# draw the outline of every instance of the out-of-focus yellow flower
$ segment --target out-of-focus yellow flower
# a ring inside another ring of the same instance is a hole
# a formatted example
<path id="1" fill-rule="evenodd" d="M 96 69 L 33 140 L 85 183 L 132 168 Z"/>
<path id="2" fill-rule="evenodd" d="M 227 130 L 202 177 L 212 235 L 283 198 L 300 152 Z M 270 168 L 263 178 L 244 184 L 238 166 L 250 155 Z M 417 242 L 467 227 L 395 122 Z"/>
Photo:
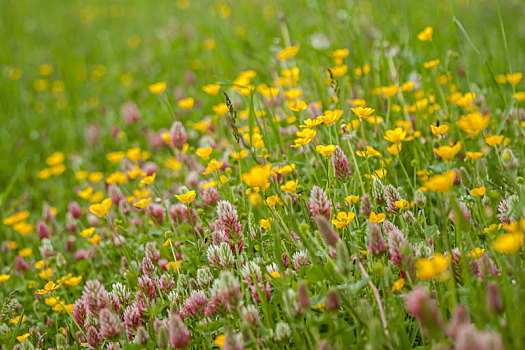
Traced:
<path id="1" fill-rule="evenodd" d="M 145 176 L 141 181 L 141 183 L 144 184 L 149 185 L 153 183 L 156 177 L 156 173 L 151 174 L 153 175 Z"/>
<path id="2" fill-rule="evenodd" d="M 65 158 L 63 153 L 59 152 L 56 152 L 51 155 L 52 156 L 47 157 L 46 162 L 50 167 L 55 166 L 60 164 L 64 162 Z"/>
<path id="3" fill-rule="evenodd" d="M 359 200 L 360 196 L 358 195 L 352 195 L 345 197 L 345 201 L 349 204 L 356 204 Z"/>
<path id="4" fill-rule="evenodd" d="M 462 148 L 462 144 L 461 142 L 457 142 L 454 146 L 441 146 L 438 148 L 434 148 L 434 153 L 440 157 L 445 160 L 452 160 L 461 149 Z"/>
<path id="5" fill-rule="evenodd" d="M 21 343 L 26 339 L 29 337 L 30 333 L 26 333 L 20 336 L 17 336 L 16 339 Z"/>
<path id="6" fill-rule="evenodd" d="M 210 155 L 211 154 L 213 150 L 212 147 L 208 147 L 202 148 L 198 147 L 196 151 L 197 156 L 201 158 L 201 159 L 208 160 Z"/>
<path id="7" fill-rule="evenodd" d="M 292 181 L 294 180 L 289 180 L 284 184 L 280 186 L 281 190 L 282 190 L 285 192 L 291 193 L 295 192 L 296 188 L 298 185 L 298 180 Z"/>
<path id="8" fill-rule="evenodd" d="M 430 126 L 432 133 L 432 134 L 441 136 L 447 133 L 449 129 L 449 126 L 445 124 L 443 124 L 438 126 L 430 125 Z"/>
<path id="9" fill-rule="evenodd" d="M 483 153 L 481 152 L 473 152 L 467 151 L 466 153 L 466 157 L 472 160 L 472 161 L 476 161 L 477 160 L 483 156 Z"/>
<path id="10" fill-rule="evenodd" d="M 424 184 L 425 188 L 431 191 L 438 192 L 448 192 L 455 179 L 455 173 L 452 169 L 446 172 L 447 173 L 435 175 L 429 178 Z"/>
<path id="11" fill-rule="evenodd" d="M 243 159 L 247 156 L 248 152 L 245 148 L 237 153 L 235 152 L 231 152 L 230 155 L 233 158 L 238 160 Z"/>
<path id="12" fill-rule="evenodd" d="M 220 89 L 220 85 L 218 84 L 210 84 L 203 86 L 203 88 L 202 88 L 204 92 L 210 95 L 217 95 Z"/>
<path id="13" fill-rule="evenodd" d="M 151 197 L 147 197 L 149 198 L 144 198 L 134 203 L 133 203 L 135 207 L 141 209 L 145 209 L 151 201 Z"/>
<path id="14" fill-rule="evenodd" d="M 366 146 L 365 149 L 366 150 L 357 150 L 356 153 L 358 156 L 363 157 L 380 157 L 381 155 L 374 147 L 370 146 Z"/>
<path id="15" fill-rule="evenodd" d="M 398 143 L 405 140 L 406 135 L 406 131 L 402 128 L 396 128 L 392 130 L 387 130 L 385 133 L 384 139 L 387 141 L 394 143 Z"/>
<path id="16" fill-rule="evenodd" d="M 214 342 L 217 346 L 222 347 L 225 345 L 225 336 L 223 335 L 218 335 L 214 340 Z"/>
<path id="17" fill-rule="evenodd" d="M 34 228 L 34 226 L 33 225 L 26 222 L 18 222 L 12 226 L 14 231 L 22 235 L 22 236 L 26 236 L 32 232 L 33 232 Z"/>
<path id="18" fill-rule="evenodd" d="M 259 222 L 260 227 L 261 227 L 267 230 L 270 229 L 271 225 L 271 221 L 274 221 L 271 218 L 269 219 L 260 219 Z"/>
<path id="19" fill-rule="evenodd" d="M 38 289 L 37 292 L 38 294 L 43 295 L 51 293 L 57 289 L 62 285 L 60 284 L 56 284 L 52 281 L 49 281 L 44 287 L 43 289 Z"/>
<path id="20" fill-rule="evenodd" d="M 370 214 L 369 218 L 370 222 L 375 223 L 379 223 L 383 222 L 386 218 L 386 215 L 383 213 L 376 213 L 372 211 Z"/>
<path id="21" fill-rule="evenodd" d="M 9 322 L 13 324 L 18 324 L 18 323 L 20 320 L 20 316 L 15 316 L 17 317 L 12 318 Z M 27 316 L 25 315 L 23 315 L 21 322 L 22 323 L 23 323 L 27 320 Z"/>
<path id="22" fill-rule="evenodd" d="M 30 213 L 29 211 L 22 211 L 10 216 L 3 219 L 3 224 L 8 225 L 13 225 L 17 223 L 25 220 L 29 217 Z"/>
<path id="23" fill-rule="evenodd" d="M 106 181 L 107 184 L 124 184 L 127 180 L 127 175 L 119 171 L 116 171 L 108 176 L 105 181 Z"/>
<path id="24" fill-rule="evenodd" d="M 10 279 L 11 275 L 9 274 L 0 274 L 0 283 L 4 283 Z"/>
<path id="25" fill-rule="evenodd" d="M 286 60 L 290 58 L 295 56 L 299 50 L 299 46 L 291 46 L 285 48 L 276 55 L 276 57 L 280 60 Z"/>
<path id="26" fill-rule="evenodd" d="M 364 107 L 354 107 L 356 108 L 351 108 L 352 112 L 360 119 L 361 119 L 365 118 L 369 116 L 373 113 L 375 112 L 375 110 L 371 108 L 367 107 L 363 108 Z"/>
<path id="27" fill-rule="evenodd" d="M 268 164 L 264 167 L 258 165 L 251 167 L 247 173 L 242 174 L 242 181 L 251 187 L 256 188 L 264 189 L 268 188 L 270 184 L 269 180 L 271 176 L 271 166 L 272 165 Z"/>
<path id="28" fill-rule="evenodd" d="M 397 280 L 393 283 L 392 290 L 394 292 L 400 292 L 405 285 L 405 279 L 403 278 L 401 278 Z"/>
<path id="29" fill-rule="evenodd" d="M 174 170 L 178 170 L 181 169 L 182 165 L 178 160 L 172 157 L 170 157 L 165 160 L 165 165 L 169 168 Z"/>
<path id="30" fill-rule="evenodd" d="M 433 29 L 431 26 L 426 26 L 423 31 L 420 32 L 417 36 L 418 40 L 423 41 L 432 41 Z"/>
<path id="31" fill-rule="evenodd" d="M 194 104 L 194 100 L 192 97 L 189 97 L 182 99 L 177 102 L 178 106 L 181 108 L 188 110 L 192 108 Z"/>
<path id="32" fill-rule="evenodd" d="M 485 251 L 486 250 L 478 247 L 476 247 L 476 248 L 468 252 L 468 256 L 473 259 L 478 259 L 482 256 Z"/>
<path id="33" fill-rule="evenodd" d="M 196 192 L 192 190 L 193 191 L 189 191 L 183 194 L 178 195 L 174 195 L 178 200 L 184 204 L 188 205 L 189 204 L 194 200 L 196 196 Z"/>
<path id="34" fill-rule="evenodd" d="M 470 192 L 471 195 L 474 196 L 483 196 L 485 194 L 486 190 L 487 189 L 483 186 L 480 187 L 471 189 Z"/>
<path id="35" fill-rule="evenodd" d="M 337 149 L 337 146 L 333 145 L 328 145 L 326 146 L 322 145 L 318 145 L 317 147 L 316 145 L 316 150 L 318 153 L 322 155 L 326 158 L 330 157 L 333 152 Z"/>
<path id="36" fill-rule="evenodd" d="M 513 85 L 514 85 L 518 84 L 521 80 L 523 76 L 521 72 L 516 72 L 518 73 L 508 74 L 506 76 L 506 81 Z"/>
<path id="37" fill-rule="evenodd" d="M 473 112 L 466 115 L 461 116 L 461 117 L 457 122 L 458 127 L 467 133 L 472 137 L 476 136 L 487 127 L 489 123 L 491 118 L 489 114 L 484 116 L 478 112 Z"/>
<path id="38" fill-rule="evenodd" d="M 425 68 L 430 69 L 436 67 L 440 62 L 439 58 L 434 60 L 428 61 L 429 62 L 424 62 L 423 64 Z"/>
<path id="39" fill-rule="evenodd" d="M 31 255 L 32 253 L 32 249 L 30 248 L 23 248 L 25 249 L 21 249 L 18 253 L 19 256 L 23 257 L 27 257 Z"/>
<path id="40" fill-rule="evenodd" d="M 343 111 L 338 109 L 334 110 L 326 110 L 322 116 L 317 117 L 317 119 L 329 126 L 337 122 L 341 117 L 343 113 Z"/>
<path id="41" fill-rule="evenodd" d="M 451 259 L 449 255 L 445 256 L 439 253 L 435 253 L 433 257 L 427 258 L 423 258 L 419 259 L 416 263 L 416 274 L 419 278 L 423 279 L 427 279 L 436 278 L 441 281 L 446 279 L 449 277 L 444 273 L 451 262 Z"/>
<path id="42" fill-rule="evenodd" d="M 158 83 L 151 84 L 149 87 L 149 91 L 153 94 L 161 94 L 166 88 L 166 83 L 164 82 L 156 82 Z"/>
<path id="43" fill-rule="evenodd" d="M 502 141 L 503 139 L 503 135 L 486 135 L 485 138 L 486 143 L 490 145 L 491 146 L 495 146 L 499 145 Z"/>
<path id="44" fill-rule="evenodd" d="M 80 233 L 81 236 L 85 238 L 88 238 L 92 236 L 96 229 L 95 227 L 88 227 L 90 228 L 83 229 Z"/>
<path id="45" fill-rule="evenodd" d="M 500 253 L 509 254 L 513 253 L 519 250 L 523 244 L 524 240 L 524 236 L 523 231 L 519 232 L 514 232 L 506 233 L 501 235 L 493 241 L 493 249 Z"/>
<path id="46" fill-rule="evenodd" d="M 89 210 L 94 214 L 100 217 L 102 217 L 106 215 L 109 211 L 112 205 L 112 202 L 111 198 L 105 198 L 101 203 L 93 204 L 89 207 Z"/>
<path id="47" fill-rule="evenodd" d="M 219 170 L 221 170 L 220 169 L 224 163 L 224 161 L 222 161 L 218 162 L 216 159 L 212 159 L 209 163 L 206 170 L 201 174 L 206 175 L 207 175 Z"/>

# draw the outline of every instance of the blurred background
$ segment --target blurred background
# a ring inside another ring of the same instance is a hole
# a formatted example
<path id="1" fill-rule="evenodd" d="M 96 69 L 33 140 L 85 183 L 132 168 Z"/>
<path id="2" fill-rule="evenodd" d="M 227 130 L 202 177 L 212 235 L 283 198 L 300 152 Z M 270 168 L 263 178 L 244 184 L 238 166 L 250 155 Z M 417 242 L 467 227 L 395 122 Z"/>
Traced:
<path id="1" fill-rule="evenodd" d="M 209 82 L 232 82 L 241 70 L 253 69 L 258 72 L 257 83 L 270 82 L 275 65 L 275 53 L 290 44 L 301 46 L 297 60 L 309 63 L 300 69 L 303 77 L 311 77 L 312 91 L 331 63 L 331 51 L 340 48 L 349 48 L 349 69 L 371 62 L 370 54 L 386 49 L 399 63 L 400 74 L 406 75 L 405 66 L 438 57 L 442 60 L 457 60 L 459 73 L 473 83 L 488 86 L 494 83 L 487 67 L 495 74 L 522 69 L 525 50 L 525 7 L 522 0 L 435 1 L 403 0 L 352 1 L 348 0 L 210 0 L 136 1 L 78 0 L 56 1 L 2 0 L 0 21 L 0 206 L 10 199 L 10 205 L 36 197 L 50 198 L 49 188 L 36 175 L 45 165 L 45 158 L 56 151 L 65 152 L 68 166 L 54 190 L 68 192 L 68 181 L 83 163 L 95 163 L 108 152 L 146 145 L 143 128 L 168 128 L 172 121 L 165 106 L 147 87 L 158 81 L 167 81 L 169 99 L 175 102 L 177 93 L 195 97 L 197 105 L 206 104 L 183 117 L 187 120 L 198 120 L 208 113 L 212 105 L 223 101 L 220 95 L 212 101 L 200 101 L 199 96 L 204 97 L 201 87 Z M 111 136 L 113 126 L 125 128 L 119 108 L 130 99 L 138 105 L 142 118 L 136 129 L 126 129 L 120 146 Z M 434 27 L 434 38 L 430 47 L 417 42 L 417 34 L 427 25 Z M 501 31 L 501 25 L 505 29 L 507 49 Z"/>

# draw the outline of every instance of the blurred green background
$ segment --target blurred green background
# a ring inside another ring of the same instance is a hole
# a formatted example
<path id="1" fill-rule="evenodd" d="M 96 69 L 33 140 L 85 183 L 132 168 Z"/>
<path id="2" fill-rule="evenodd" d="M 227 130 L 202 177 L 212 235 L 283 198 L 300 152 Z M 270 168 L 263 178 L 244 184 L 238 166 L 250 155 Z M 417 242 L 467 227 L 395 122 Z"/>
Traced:
<path id="1" fill-rule="evenodd" d="M 469 82 L 485 86 L 493 84 L 487 66 L 495 73 L 521 70 L 524 61 L 525 35 L 525 7 L 522 0 L 447 1 L 395 0 L 362 1 L 324 0 L 260 0 L 90 1 L 80 0 L 58 1 L 2 0 L 0 15 L 0 155 L 0 205 L 14 206 L 21 201 L 37 197 L 50 201 L 71 190 L 67 180 L 74 175 L 71 157 L 67 163 L 68 169 L 56 183 L 53 194 L 36 173 L 45 166 L 45 158 L 55 151 L 78 155 L 77 163 L 102 163 L 106 152 L 146 145 L 145 136 L 139 130 L 145 126 L 157 130 L 172 123 L 161 100 L 148 92 L 149 83 L 167 81 L 170 101 L 174 101 L 173 90 L 177 87 L 188 96 L 203 97 L 201 86 L 217 81 L 231 82 L 242 69 L 255 69 L 258 73 L 257 82 L 270 82 L 275 60 L 275 53 L 289 43 L 302 46 L 297 58 L 309 64 L 300 67 L 305 77 L 321 76 L 330 65 L 332 50 L 339 48 L 350 48 L 349 69 L 371 62 L 370 54 L 375 53 L 388 42 L 395 53 L 400 71 L 406 74 L 412 65 L 438 57 L 442 60 L 458 59 L 458 66 Z M 142 114 L 141 121 L 134 131 L 126 129 L 127 140 L 118 145 L 110 137 L 111 125 L 126 127 L 118 110 L 128 99 L 136 102 Z M 427 25 L 434 27 L 434 39 L 431 46 L 421 45 L 415 36 Z M 86 141 L 87 125 L 100 126 L 100 141 L 92 147 Z M 184 118 L 197 120 L 210 111 L 212 105 L 223 101 L 217 95 L 214 100 Z M 471 44 L 454 20 L 456 16 L 473 43 Z M 189 73 L 195 76 L 196 84 L 186 84 Z M 501 24 L 506 32 L 508 53 L 505 48 Z M 472 44 L 480 51 L 478 56 Z"/>

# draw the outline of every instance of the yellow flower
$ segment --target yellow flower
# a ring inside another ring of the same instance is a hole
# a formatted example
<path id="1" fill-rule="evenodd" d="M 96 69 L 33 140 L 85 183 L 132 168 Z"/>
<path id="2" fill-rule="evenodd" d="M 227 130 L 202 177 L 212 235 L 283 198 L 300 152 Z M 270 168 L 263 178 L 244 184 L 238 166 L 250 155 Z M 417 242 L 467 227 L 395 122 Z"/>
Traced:
<path id="1" fill-rule="evenodd" d="M 311 305 L 311 308 L 314 309 L 319 309 L 321 310 L 325 308 L 326 304 L 326 302 L 322 302 L 324 303 L 321 303 L 317 305 Z"/>
<path id="2" fill-rule="evenodd" d="M 47 279 L 47 280 L 51 278 L 52 276 L 53 271 L 52 268 L 48 268 L 43 270 L 37 275 L 43 279 Z"/>
<path id="3" fill-rule="evenodd" d="M 152 173 L 154 174 L 144 177 L 141 181 L 141 183 L 144 184 L 148 185 L 153 183 L 156 177 L 156 173 Z"/>
<path id="4" fill-rule="evenodd" d="M 20 336 L 17 336 L 16 338 L 19 342 L 23 342 L 25 339 L 29 337 L 30 333 L 26 333 Z"/>
<path id="5" fill-rule="evenodd" d="M 92 187 L 87 187 L 86 189 L 82 190 L 79 191 L 78 194 L 81 198 L 86 199 L 86 200 L 90 198 L 93 193 L 93 191 Z"/>
<path id="6" fill-rule="evenodd" d="M 289 180 L 291 181 L 288 181 L 284 184 L 280 186 L 281 190 L 285 192 L 291 193 L 295 192 L 296 188 L 298 185 L 298 180 L 292 181 L 294 180 Z"/>
<path id="7" fill-rule="evenodd" d="M 518 84 L 521 80 L 523 75 L 519 72 L 515 73 L 506 75 L 506 79 L 509 83 L 514 85 Z"/>
<path id="8" fill-rule="evenodd" d="M 435 154 L 445 160 L 452 160 L 461 149 L 462 148 L 462 144 L 461 142 L 457 142 L 454 146 L 441 146 L 438 148 L 433 148 Z"/>
<path id="9" fill-rule="evenodd" d="M 337 146 L 333 145 L 329 145 L 325 146 L 321 145 L 317 145 L 319 146 L 316 146 L 316 151 L 320 154 L 324 156 L 326 158 L 330 157 L 333 152 L 337 149 Z"/>
<path id="10" fill-rule="evenodd" d="M 271 225 L 272 218 L 268 219 L 260 219 L 259 222 L 260 227 L 261 227 L 267 230 L 270 229 Z"/>
<path id="11" fill-rule="evenodd" d="M 116 171 L 108 176 L 105 181 L 106 181 L 107 184 L 124 184 L 127 180 L 127 175 L 119 171 Z"/>
<path id="12" fill-rule="evenodd" d="M 485 251 L 486 250 L 478 247 L 476 247 L 476 248 L 468 252 L 468 256 L 473 259 L 478 259 L 482 256 Z"/>
<path id="13" fill-rule="evenodd" d="M 405 279 L 403 278 L 401 278 L 397 280 L 393 283 L 392 290 L 394 292 L 400 292 L 405 285 Z"/>
<path id="14" fill-rule="evenodd" d="M 386 218 L 386 216 L 384 213 L 380 213 L 376 214 L 376 213 L 372 211 L 370 214 L 369 218 L 370 222 L 375 223 L 379 223 L 383 222 Z"/>
<path id="15" fill-rule="evenodd" d="M 81 282 L 82 278 L 82 276 L 78 276 L 74 277 L 71 277 L 63 282 L 70 286 L 76 286 Z"/>
<path id="16" fill-rule="evenodd" d="M 215 338 L 214 342 L 217 346 L 222 347 L 225 345 L 225 337 L 224 335 L 220 335 Z"/>
<path id="17" fill-rule="evenodd" d="M 356 152 L 357 155 L 361 157 L 380 157 L 381 155 L 374 147 L 370 146 L 366 146 L 365 150 L 364 151 L 358 150 Z"/>
<path id="18" fill-rule="evenodd" d="M 9 322 L 13 324 L 18 324 L 19 320 L 20 320 L 20 316 L 15 316 L 17 317 L 12 318 Z M 27 316 L 25 315 L 23 315 L 21 323 L 23 323 L 27 320 Z"/>
<path id="19" fill-rule="evenodd" d="M 391 86 L 387 86 L 379 88 L 380 93 L 384 94 L 387 98 L 391 98 L 393 96 L 399 91 L 399 87 L 395 85 L 389 85 Z"/>
<path id="20" fill-rule="evenodd" d="M 165 160 L 165 165 L 169 168 L 174 170 L 178 170 L 181 169 L 182 165 L 178 160 L 172 157 L 170 157 Z"/>
<path id="21" fill-rule="evenodd" d="M 409 207 L 409 205 L 408 201 L 404 200 L 405 199 L 401 199 L 399 200 L 394 202 L 396 207 L 399 209 L 404 209 Z"/>
<path id="22" fill-rule="evenodd" d="M 433 29 L 431 26 L 426 26 L 423 31 L 418 34 L 417 38 L 421 41 L 432 41 Z"/>
<path id="23" fill-rule="evenodd" d="M 101 237 L 99 235 L 95 234 L 96 235 L 93 235 L 89 241 L 91 243 L 97 245 L 101 242 Z"/>
<path id="24" fill-rule="evenodd" d="M 371 115 L 375 110 L 371 108 L 367 107 L 365 108 L 358 106 L 360 107 L 351 108 L 352 112 L 360 119 L 366 118 L 367 117 Z"/>
<path id="25" fill-rule="evenodd" d="M 65 158 L 62 152 L 56 152 L 51 155 L 52 156 L 47 157 L 46 162 L 50 167 L 58 165 L 64 162 Z"/>
<path id="26" fill-rule="evenodd" d="M 94 214 L 100 217 L 102 217 L 106 215 L 109 211 L 112 205 L 112 201 L 111 198 L 106 198 L 100 203 L 96 204 L 92 204 L 89 208 L 90 211 Z"/>
<path id="27" fill-rule="evenodd" d="M 269 180 L 271 176 L 271 164 L 267 164 L 267 165 L 263 167 L 258 165 L 251 167 L 248 173 L 242 174 L 242 181 L 251 187 L 265 189 L 269 187 Z"/>
<path id="28" fill-rule="evenodd" d="M 342 228 L 347 226 L 352 222 L 355 217 L 355 214 L 351 212 L 338 212 L 336 216 L 336 219 L 332 220 L 332 222 L 336 228 Z"/>
<path id="29" fill-rule="evenodd" d="M 440 62 L 440 60 L 438 59 L 434 59 L 436 60 L 433 60 L 426 62 L 423 64 L 425 68 L 430 69 L 436 67 Z"/>
<path id="30" fill-rule="evenodd" d="M 212 159 L 209 163 L 206 170 L 201 174 L 206 175 L 207 175 L 219 170 L 222 166 L 224 162 L 224 161 L 219 162 L 215 159 Z"/>
<path id="31" fill-rule="evenodd" d="M 431 125 L 430 126 L 433 135 L 443 135 L 447 133 L 449 129 L 449 126 L 445 124 L 437 126 Z"/>
<path id="32" fill-rule="evenodd" d="M 416 274 L 418 278 L 425 279 L 430 279 L 438 276 L 438 280 L 443 280 L 447 278 L 446 274 L 443 274 L 451 262 L 451 259 L 449 255 L 445 256 L 439 253 L 435 253 L 431 258 L 423 258 L 419 259 L 416 263 Z"/>
<path id="33" fill-rule="evenodd" d="M 393 130 L 387 130 L 385 133 L 384 139 L 387 141 L 394 143 L 398 143 L 405 140 L 406 135 L 406 131 L 402 128 L 396 128 Z"/>
<path id="34" fill-rule="evenodd" d="M 470 190 L 470 194 L 473 196 L 483 196 L 485 194 L 486 190 L 487 189 L 483 186 L 476 188 Z"/>
<path id="35" fill-rule="evenodd" d="M 230 155 L 233 158 L 238 160 L 243 159 L 247 156 L 248 152 L 248 151 L 244 149 L 237 153 L 235 152 L 231 152 Z"/>
<path id="36" fill-rule="evenodd" d="M 414 84 L 412 81 L 408 81 L 404 83 L 400 86 L 401 91 L 405 92 L 410 91 L 414 89 Z"/>
<path id="37" fill-rule="evenodd" d="M 275 195 L 267 197 L 265 202 L 267 206 L 271 208 L 278 204 L 281 204 L 282 206 L 282 200 L 277 196 L 279 195 Z"/>
<path id="38" fill-rule="evenodd" d="M 30 213 L 29 211 L 22 211 L 10 216 L 3 219 L 3 224 L 8 225 L 13 225 L 17 223 L 25 220 L 29 217 Z"/>
<path id="39" fill-rule="evenodd" d="M 424 187 L 431 191 L 438 192 L 448 192 L 455 179 L 455 173 L 453 170 L 449 170 L 449 171 L 443 174 L 434 175 L 430 178 L 424 183 Z"/>
<path id="40" fill-rule="evenodd" d="M 290 147 L 296 148 L 307 144 L 313 140 L 313 139 L 316 135 L 316 131 L 314 129 L 308 128 L 304 128 L 306 129 L 296 132 L 296 135 L 298 138 L 294 140 L 294 144 Z"/>
<path id="41" fill-rule="evenodd" d="M 51 293 L 57 289 L 62 285 L 60 284 L 56 284 L 52 281 L 49 281 L 44 287 L 44 289 L 38 289 L 37 292 L 38 294 L 43 295 Z"/>
<path id="42" fill-rule="evenodd" d="M 396 143 L 391 145 L 390 146 L 386 148 L 387 152 L 393 155 L 398 155 L 400 152 L 402 148 L 402 144 L 400 143 Z"/>
<path id="43" fill-rule="evenodd" d="M 141 149 L 139 147 L 135 147 L 135 148 L 128 149 L 125 154 L 128 159 L 134 162 L 136 162 L 141 159 L 142 155 Z"/>
<path id="44" fill-rule="evenodd" d="M 11 276 L 9 275 L 11 274 L 0 274 L 0 283 L 4 283 L 9 280 Z"/>
<path id="45" fill-rule="evenodd" d="M 23 248 L 25 249 L 21 249 L 18 253 L 19 256 L 24 257 L 30 256 L 32 253 L 32 249 L 30 248 Z"/>
<path id="46" fill-rule="evenodd" d="M 345 201 L 349 204 L 356 204 L 359 200 L 360 196 L 358 195 L 352 195 L 345 197 Z"/>
<path id="47" fill-rule="evenodd" d="M 33 232 L 34 228 L 34 226 L 33 225 L 26 222 L 19 222 L 13 225 L 13 230 L 20 234 L 24 236 L 26 236 L 32 232 Z"/>
<path id="48" fill-rule="evenodd" d="M 112 163 L 119 163 L 125 155 L 124 152 L 120 151 L 116 151 L 118 152 L 113 152 L 109 153 L 106 155 L 106 159 Z"/>
<path id="49" fill-rule="evenodd" d="M 209 84 L 204 86 L 203 86 L 202 90 L 206 93 L 210 95 L 217 95 L 220 89 L 220 85 L 218 84 Z"/>
<path id="50" fill-rule="evenodd" d="M 191 97 L 187 97 L 189 98 L 182 99 L 177 102 L 178 106 L 181 108 L 188 110 L 192 108 L 194 104 L 194 99 Z"/>
<path id="51" fill-rule="evenodd" d="M 149 91 L 153 94 L 159 94 L 163 92 L 166 88 L 166 83 L 164 82 L 156 82 L 158 83 L 151 84 L 149 87 Z"/>
<path id="52" fill-rule="evenodd" d="M 303 121 L 303 124 L 299 127 L 304 128 L 312 128 L 317 126 L 323 122 L 321 120 L 316 118 L 315 119 L 311 119 L 311 118 Z"/>
<path id="53" fill-rule="evenodd" d="M 338 109 L 334 110 L 326 110 L 322 116 L 317 117 L 317 119 L 329 126 L 337 122 L 341 117 L 343 113 L 343 111 Z"/>
<path id="54" fill-rule="evenodd" d="M 276 55 L 276 57 L 280 60 L 285 60 L 289 58 L 294 57 L 297 53 L 299 49 L 299 46 L 291 46 L 285 48 Z"/>
<path id="55" fill-rule="evenodd" d="M 514 232 L 506 233 L 501 235 L 497 238 L 492 243 L 494 250 L 501 253 L 508 254 L 513 253 L 520 249 L 523 244 L 524 240 L 524 236 L 523 232 Z"/>
<path id="56" fill-rule="evenodd" d="M 175 262 L 176 261 L 171 261 L 166 264 L 166 269 L 169 269 L 171 267 L 175 270 L 176 270 L 181 267 L 181 262 L 182 261 L 178 260 Z"/>
<path id="57" fill-rule="evenodd" d="M 270 273 L 265 276 L 270 280 L 274 279 L 279 278 L 281 277 L 280 273 L 278 271 L 274 271 Z"/>
<path id="58" fill-rule="evenodd" d="M 487 127 L 489 123 L 491 118 L 489 114 L 484 116 L 478 112 L 474 112 L 466 115 L 461 116 L 461 117 L 457 122 L 458 127 L 467 133 L 472 137 L 476 136 Z"/>
<path id="59" fill-rule="evenodd" d="M 149 198 L 145 198 L 138 200 L 140 201 L 135 202 L 134 205 L 136 208 L 143 209 L 147 207 L 151 200 L 151 197 L 147 197 Z"/>
<path id="60" fill-rule="evenodd" d="M 184 204 L 188 205 L 189 204 L 194 200 L 196 196 L 196 192 L 192 190 L 182 194 L 178 195 L 174 195 L 178 200 Z"/>
<path id="61" fill-rule="evenodd" d="M 202 148 L 198 147 L 196 151 L 197 156 L 201 158 L 201 159 L 208 160 L 210 155 L 211 154 L 213 150 L 212 147 L 208 147 Z"/>
<path id="62" fill-rule="evenodd" d="M 220 104 L 213 106 L 212 109 L 216 114 L 222 116 L 226 114 L 229 110 L 228 106 L 224 103 L 220 103 Z"/>
<path id="63" fill-rule="evenodd" d="M 486 135 L 485 138 L 486 143 L 490 145 L 491 146 L 495 146 L 499 145 L 502 141 L 503 139 L 503 135 Z"/>
<path id="64" fill-rule="evenodd" d="M 473 161 L 475 161 L 482 157 L 483 155 L 483 153 L 481 152 L 473 152 L 467 151 L 466 153 L 466 157 L 467 157 Z"/>

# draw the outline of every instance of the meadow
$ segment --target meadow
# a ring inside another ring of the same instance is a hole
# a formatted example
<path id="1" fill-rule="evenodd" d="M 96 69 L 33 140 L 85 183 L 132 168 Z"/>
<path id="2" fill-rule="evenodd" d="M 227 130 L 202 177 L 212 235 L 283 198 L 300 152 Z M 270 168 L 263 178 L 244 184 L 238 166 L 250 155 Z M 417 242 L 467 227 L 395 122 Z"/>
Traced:
<path id="1" fill-rule="evenodd" d="M 51 1 L 3 0 L 0 12 L 0 140 L 0 349 L 214 349 L 524 349 L 522 326 L 525 319 L 525 259 L 523 246 L 525 227 L 525 90 L 522 73 L 525 60 L 525 4 L 519 0 L 451 0 L 445 1 L 389 0 L 297 0 Z"/>

